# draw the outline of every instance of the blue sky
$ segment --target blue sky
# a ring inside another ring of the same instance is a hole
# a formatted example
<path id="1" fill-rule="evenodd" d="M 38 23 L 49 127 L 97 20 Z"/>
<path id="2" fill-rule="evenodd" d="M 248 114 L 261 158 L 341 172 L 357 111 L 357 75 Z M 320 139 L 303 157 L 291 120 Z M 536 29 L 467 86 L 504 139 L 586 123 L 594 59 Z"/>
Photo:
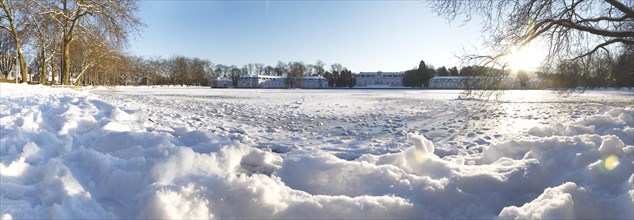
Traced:
<path id="1" fill-rule="evenodd" d="M 204 58 L 216 64 L 234 65 L 241 66 L 248 63 L 261 63 L 274 66 L 279 61 L 301 61 L 308 64 L 320 59 L 327 64 L 339 63 L 355 72 L 368 71 L 403 71 L 418 65 L 420 59 L 437 67 L 460 65 L 454 54 L 461 54 L 463 47 L 469 48 L 481 44 L 480 22 L 472 21 L 463 26 L 461 20 L 450 22 L 438 16 L 424 3 L 416 1 L 141 1 L 140 6 L 140 16 L 147 26 L 130 46 L 132 54 L 150 57 L 162 56 L 166 58 L 176 55 Z"/>

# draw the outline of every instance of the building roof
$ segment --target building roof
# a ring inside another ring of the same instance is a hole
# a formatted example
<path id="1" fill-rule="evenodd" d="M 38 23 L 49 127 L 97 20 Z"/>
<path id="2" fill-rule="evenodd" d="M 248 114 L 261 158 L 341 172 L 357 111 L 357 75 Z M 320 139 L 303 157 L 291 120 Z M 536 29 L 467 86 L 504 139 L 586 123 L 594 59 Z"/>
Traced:
<path id="1" fill-rule="evenodd" d="M 380 71 L 376 72 L 359 72 L 358 76 L 359 75 L 393 75 L 395 74 L 400 75 L 403 73 L 399 72 L 385 72 Z"/>
<path id="2" fill-rule="evenodd" d="M 473 79 L 485 78 L 489 78 L 491 76 L 434 76 L 436 77 L 432 77 L 431 80 L 440 80 L 438 81 L 447 80 L 447 81 L 454 80 Z M 512 76 L 505 76 L 501 78 L 514 80 L 518 77 Z"/>
<path id="3" fill-rule="evenodd" d="M 247 78 L 256 79 L 260 78 L 277 79 L 284 79 L 287 77 L 283 76 L 278 76 L 262 75 L 241 75 L 240 78 L 242 79 Z"/>
<path id="4" fill-rule="evenodd" d="M 364 78 L 371 77 L 369 78 L 380 77 L 394 77 L 401 78 L 403 77 L 401 72 L 361 72 L 356 76 L 360 78 Z"/>
<path id="5" fill-rule="evenodd" d="M 321 79 L 325 80 L 326 79 L 322 76 L 305 76 L 302 78 L 307 79 L 319 79 L 317 80 Z"/>
<path id="6" fill-rule="evenodd" d="M 284 76 L 278 76 L 260 75 L 243 75 L 239 77 L 242 78 L 253 78 L 278 79 L 285 79 L 288 77 Z M 303 79 L 308 80 L 327 80 L 322 76 L 305 76 L 301 78 Z"/>
<path id="7" fill-rule="evenodd" d="M 215 77 L 217 78 L 213 78 L 212 80 L 217 81 L 232 81 L 230 79 L 223 77 Z"/>

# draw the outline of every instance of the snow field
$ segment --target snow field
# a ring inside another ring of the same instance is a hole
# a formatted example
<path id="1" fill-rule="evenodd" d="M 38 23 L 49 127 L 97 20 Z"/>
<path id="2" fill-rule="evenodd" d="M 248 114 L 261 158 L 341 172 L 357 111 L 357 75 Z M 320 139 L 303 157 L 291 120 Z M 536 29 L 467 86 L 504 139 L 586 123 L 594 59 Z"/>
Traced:
<path id="1" fill-rule="evenodd" d="M 455 101 L 451 93 L 421 100 L 405 97 L 409 92 L 394 94 L 319 90 L 314 92 L 243 90 L 193 90 L 119 88 L 115 90 L 77 91 L 22 85 L 0 84 L 0 215 L 1 219 L 44 218 L 399 218 L 576 218 L 630 219 L 634 214 L 634 112 L 628 94 L 590 94 L 592 100 L 624 100 L 625 105 L 614 107 L 599 104 L 581 108 L 579 103 L 556 103 L 552 105 L 573 106 L 570 112 L 544 104 L 533 110 L 514 111 L 525 107 L 513 103 L 503 106 L 510 111 L 487 107 L 482 114 L 465 114 L 473 111 L 461 110 L 478 105 L 478 101 Z M 505 125 L 510 122 L 525 122 L 529 125 Z M 350 104 L 349 96 L 360 97 Z"/>

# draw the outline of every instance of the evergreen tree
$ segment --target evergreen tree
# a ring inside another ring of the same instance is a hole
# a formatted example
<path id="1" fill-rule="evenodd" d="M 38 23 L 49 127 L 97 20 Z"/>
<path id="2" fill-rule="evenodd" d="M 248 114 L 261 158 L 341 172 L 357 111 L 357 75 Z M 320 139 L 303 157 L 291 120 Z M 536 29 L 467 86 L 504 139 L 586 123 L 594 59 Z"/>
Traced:
<path id="1" fill-rule="evenodd" d="M 405 71 L 403 75 L 403 86 L 410 87 L 416 87 L 421 85 L 417 84 L 416 85 L 415 75 L 418 74 L 418 70 L 416 69 L 411 69 L 406 71 Z"/>
<path id="2" fill-rule="evenodd" d="M 429 66 L 429 67 L 425 65 L 424 61 L 421 60 L 418 71 L 419 71 L 419 75 L 417 84 L 420 86 L 427 88 L 429 86 L 428 84 L 430 79 L 436 75 L 436 72 L 433 66 Z"/>
<path id="3" fill-rule="evenodd" d="M 453 66 L 455 67 L 450 68 L 449 71 L 449 76 L 457 76 L 459 75 L 459 71 L 458 71 L 457 67 Z"/>
<path id="4" fill-rule="evenodd" d="M 336 81 L 336 86 L 339 87 L 347 87 L 352 88 L 355 84 L 355 80 L 353 75 L 351 71 L 346 69 L 344 69 L 339 75 L 339 76 Z"/>
<path id="5" fill-rule="evenodd" d="M 416 86 L 417 87 L 423 87 L 421 86 L 427 87 L 427 84 L 423 85 L 423 80 L 424 82 L 426 77 L 427 79 L 428 72 L 428 68 L 423 60 L 421 60 L 418 67 L 417 72 L 417 74 L 415 74 L 414 83 Z"/>
<path id="6" fill-rule="evenodd" d="M 450 74 L 446 67 L 444 66 L 437 68 L 436 71 L 437 76 L 450 76 Z"/>
<path id="7" fill-rule="evenodd" d="M 612 72 L 613 78 L 615 79 L 616 87 L 618 88 L 622 87 L 626 87 L 630 88 L 634 87 L 634 46 L 629 46 L 618 58 Z"/>

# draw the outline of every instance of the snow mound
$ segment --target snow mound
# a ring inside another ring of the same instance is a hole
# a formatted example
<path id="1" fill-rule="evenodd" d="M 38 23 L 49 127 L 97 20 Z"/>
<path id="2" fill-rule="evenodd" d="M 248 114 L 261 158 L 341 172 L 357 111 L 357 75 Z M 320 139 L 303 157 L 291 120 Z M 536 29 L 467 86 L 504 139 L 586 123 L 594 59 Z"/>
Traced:
<path id="1" fill-rule="evenodd" d="M 554 123 L 550 125 L 533 127 L 527 132 L 531 135 L 539 137 L 562 136 L 572 136 L 586 134 L 592 134 L 605 135 L 609 134 L 616 135 L 628 145 L 634 145 L 634 109 L 630 108 L 615 108 L 606 112 L 602 115 L 594 115 L 581 119 L 576 122 L 568 124 Z"/>
<path id="2" fill-rule="evenodd" d="M 407 134 L 408 141 L 414 146 L 412 146 L 399 153 L 380 155 L 364 155 L 359 158 L 358 161 L 364 161 L 380 165 L 385 164 L 389 164 L 394 165 L 405 171 L 415 174 L 421 174 L 428 170 L 429 170 L 430 164 L 437 164 L 439 158 L 434 153 L 434 146 L 432 142 L 428 140 L 423 136 L 416 134 Z"/>
<path id="3" fill-rule="evenodd" d="M 504 208 L 500 214 L 500 218 L 539 219 L 571 219 L 576 218 L 599 219 L 631 219 L 634 213 L 632 213 L 632 197 L 626 194 L 622 194 L 617 196 L 606 196 L 599 192 L 587 189 L 571 182 L 567 182 L 559 186 L 551 188 L 547 188 L 538 198 L 520 207 L 515 206 Z M 611 213 L 607 217 L 606 213 Z"/>

